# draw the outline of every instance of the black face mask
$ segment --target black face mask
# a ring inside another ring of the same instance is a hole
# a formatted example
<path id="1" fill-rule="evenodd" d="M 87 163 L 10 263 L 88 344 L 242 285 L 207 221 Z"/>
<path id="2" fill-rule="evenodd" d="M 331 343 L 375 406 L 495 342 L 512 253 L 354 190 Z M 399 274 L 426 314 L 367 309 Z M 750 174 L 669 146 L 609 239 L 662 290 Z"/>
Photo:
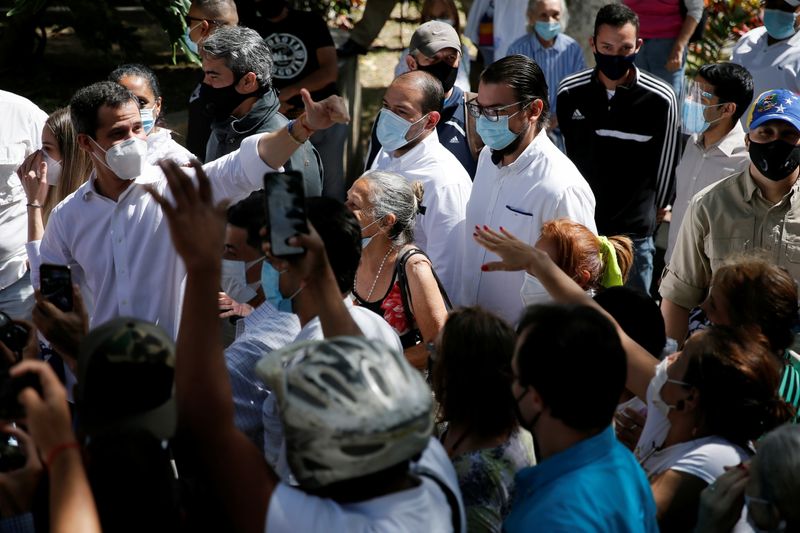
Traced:
<path id="1" fill-rule="evenodd" d="M 608 78 L 613 81 L 617 81 L 625 76 L 633 65 L 636 55 L 635 53 L 628 56 L 624 56 L 606 55 L 595 51 L 594 56 L 598 69 Z"/>
<path id="2" fill-rule="evenodd" d="M 418 70 L 426 72 L 438 79 L 442 83 L 443 89 L 445 94 L 449 92 L 453 87 L 457 78 L 458 68 L 450 65 L 443 61 L 440 61 L 431 65 L 423 66 L 418 64 Z"/>
<path id="3" fill-rule="evenodd" d="M 235 80 L 233 84 L 220 88 L 215 88 L 205 83 L 201 84 L 200 97 L 205 104 L 206 112 L 214 119 L 220 121 L 227 119 L 231 114 L 244 100 L 253 96 L 259 96 L 258 92 L 254 93 L 244 94 L 237 92 L 235 88 L 239 80 Z"/>
<path id="4" fill-rule="evenodd" d="M 525 392 L 524 392 L 515 398 L 515 412 L 519 425 L 523 428 L 527 430 L 532 434 L 534 433 L 534 428 L 540 417 L 542 413 L 541 411 L 535 415 L 532 420 L 528 421 L 525 420 L 519 407 L 519 402 L 527 395 L 531 388 L 526 388 Z"/>
<path id="5" fill-rule="evenodd" d="M 779 181 L 785 179 L 795 171 L 800 165 L 800 147 L 785 142 L 781 140 L 777 140 L 766 143 L 756 143 L 750 139 L 749 148 L 750 159 L 759 171 L 759 172 L 772 181 Z"/>
<path id="6" fill-rule="evenodd" d="M 266 18 L 271 19 L 278 18 L 287 4 L 284 0 L 264 0 L 257 2 L 257 8 L 260 14 Z"/>

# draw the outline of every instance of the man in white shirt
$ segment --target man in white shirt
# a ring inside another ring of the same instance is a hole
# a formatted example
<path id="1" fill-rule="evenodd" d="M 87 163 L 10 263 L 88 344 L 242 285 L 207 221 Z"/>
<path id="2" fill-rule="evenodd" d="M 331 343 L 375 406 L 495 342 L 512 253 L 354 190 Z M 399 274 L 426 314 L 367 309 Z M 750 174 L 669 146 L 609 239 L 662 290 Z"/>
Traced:
<path id="1" fill-rule="evenodd" d="M 27 221 L 25 202 L 26 197 L 16 171 L 26 157 L 41 147 L 41 137 L 47 115 L 33 103 L 27 99 L 7 91 L 0 91 L 0 183 L 0 311 L 5 312 L 13 318 L 29 318 L 33 304 L 33 292 L 27 270 L 27 257 L 25 249 Z"/>
<path id="2" fill-rule="evenodd" d="M 753 78 L 743 66 L 732 63 L 703 64 L 688 91 L 683 107 L 683 131 L 691 135 L 687 142 L 683 155 L 676 169 L 676 195 L 669 219 L 669 234 L 665 260 L 668 264 L 678 235 L 678 231 L 691 199 L 698 192 L 726 177 L 743 171 L 749 162 L 745 140 L 745 133 L 739 120 L 745 113 L 753 98 Z"/>
<path id="3" fill-rule="evenodd" d="M 287 428 L 288 456 L 299 487 L 281 482 L 264 460 L 260 450 L 235 428 L 220 336 L 215 333 L 217 321 L 217 288 L 220 282 L 219 249 L 222 244 L 223 211 L 212 204 L 208 179 L 198 172 L 199 189 L 174 165 L 167 170 L 176 205 L 158 195 L 155 200 L 163 206 L 175 244 L 187 266 L 185 313 L 176 348 L 176 396 L 182 428 L 195 444 L 200 463 L 236 531 L 327 532 L 465 531 L 464 513 L 455 473 L 438 441 L 430 438 L 433 422 L 430 391 L 419 374 L 406 361 L 401 351 L 364 338 L 341 299 L 343 279 L 327 261 L 332 242 L 324 243 L 310 222 L 310 232 L 289 240 L 289 245 L 304 247 L 305 253 L 290 260 L 286 279 L 299 282 L 305 297 L 316 302 L 324 335 L 337 339 L 294 344 L 258 364 L 258 373 L 275 393 Z M 349 255 L 341 258 L 346 269 L 354 272 L 358 262 L 350 267 Z M 353 218 L 355 237 L 361 235 Z M 281 270 L 288 262 L 276 261 Z"/>
<path id="4" fill-rule="evenodd" d="M 174 338 L 177 334 L 186 269 L 171 245 L 169 233 L 161 209 L 147 192 L 148 187 L 161 192 L 167 190 L 164 175 L 158 168 L 144 164 L 146 140 L 136 99 L 127 89 L 113 82 L 101 82 L 78 91 L 71 101 L 70 108 L 79 146 L 93 158 L 94 170 L 88 181 L 56 207 L 51 214 L 41 245 L 41 262 L 69 265 L 76 279 L 81 280 L 92 298 L 94 307 L 90 322 L 95 326 L 117 316 L 131 316 L 158 324 Z M 239 150 L 206 165 L 204 169 L 212 178 L 212 193 L 215 200 L 229 199 L 235 201 L 262 187 L 264 173 L 279 169 L 303 139 L 295 137 L 309 134 L 296 129 L 292 134 L 285 127 L 278 131 L 246 138 Z M 346 120 L 343 103 L 335 97 L 314 104 L 305 92 L 307 100 L 307 123 L 319 130 L 333 124 L 333 119 Z"/>
<path id="5" fill-rule="evenodd" d="M 538 240 L 543 222 L 564 217 L 583 224 L 596 233 L 594 218 L 595 199 L 590 187 L 575 166 L 548 138 L 545 130 L 549 113 L 548 90 L 541 68 L 531 59 L 517 55 L 504 58 L 491 65 L 482 73 L 477 100 L 468 105 L 469 111 L 478 117 L 477 129 L 486 145 L 481 154 L 466 217 L 466 230 L 463 235 L 463 251 L 461 304 L 481 306 L 512 323 L 516 323 L 523 308 L 520 292 L 524 279 L 523 272 L 482 273 L 481 266 L 485 263 L 497 260 L 495 255 L 487 251 L 474 242 L 472 234 L 476 226 L 502 227 L 532 246 Z"/>
<path id="6" fill-rule="evenodd" d="M 460 229 L 464 219 L 472 185 L 468 174 L 457 158 L 440 143 L 436 129 L 440 116 L 443 94 L 442 84 L 429 73 L 417 70 L 398 76 L 387 89 L 383 99 L 383 107 L 377 120 L 376 133 L 382 146 L 371 168 L 395 172 L 403 176 L 411 182 L 420 181 L 424 188 L 423 208 L 418 216 L 415 231 L 415 243 L 427 253 L 450 298 L 457 298 L 460 282 L 459 263 Z"/>
<path id="7" fill-rule="evenodd" d="M 759 95 L 765 91 L 772 89 L 784 88 L 800 94 L 800 18 L 800 0 L 764 0 L 764 26 L 754 28 L 741 37 L 733 49 L 731 61 L 745 67 L 752 74 L 754 82 L 754 95 Z M 746 117 L 742 119 L 743 127 L 746 121 Z"/>

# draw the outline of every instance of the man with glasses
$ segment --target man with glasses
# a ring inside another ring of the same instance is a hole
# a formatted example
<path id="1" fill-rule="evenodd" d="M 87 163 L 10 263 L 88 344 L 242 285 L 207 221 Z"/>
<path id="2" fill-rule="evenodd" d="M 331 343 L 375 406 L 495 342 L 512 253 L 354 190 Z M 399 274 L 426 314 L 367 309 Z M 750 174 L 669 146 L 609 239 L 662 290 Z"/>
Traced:
<path id="1" fill-rule="evenodd" d="M 199 45 L 220 27 L 238 25 L 239 21 L 236 5 L 233 0 L 193 0 L 186 17 L 186 31 L 184 35 L 184 41 L 190 50 L 199 55 Z M 188 110 L 188 129 L 186 139 L 187 149 L 198 157 L 201 161 L 205 160 L 206 147 L 211 131 L 211 118 L 206 111 L 206 103 L 200 94 L 203 75 L 190 96 Z"/>
<path id="2" fill-rule="evenodd" d="M 667 335 L 680 341 L 685 338 L 688 326 L 689 310 L 700 304 L 707 295 L 714 271 L 728 259 L 744 252 L 760 251 L 775 264 L 784 268 L 796 279 L 800 279 L 800 186 L 800 97 L 787 89 L 766 91 L 757 100 L 752 110 L 749 131 L 745 139 L 751 162 L 745 171 L 729 177 L 698 193 L 691 201 L 679 231 L 673 254 L 665 270 L 660 289 L 663 298 L 661 308 L 665 321 Z"/>
<path id="3" fill-rule="evenodd" d="M 442 84 L 431 74 L 417 70 L 397 77 L 386 90 L 375 130 L 382 147 L 370 168 L 398 173 L 411 182 L 419 181 L 424 189 L 424 195 L 416 221 L 415 241 L 428 255 L 451 300 L 458 295 L 460 258 L 461 230 L 472 185 L 469 176 L 456 157 L 440 143 L 436 128 L 440 120 L 443 95 Z"/>
<path id="4" fill-rule="evenodd" d="M 479 305 L 512 323 L 516 323 L 523 308 L 520 292 L 525 278 L 523 272 L 492 273 L 484 277 L 481 267 L 484 263 L 497 260 L 496 256 L 474 242 L 472 234 L 476 226 L 500 227 L 533 246 L 540 237 L 542 223 L 553 219 L 568 218 L 595 231 L 594 214 L 594 196 L 589 186 L 575 166 L 550 140 L 546 132 L 549 114 L 548 88 L 542 70 L 532 59 L 520 55 L 506 57 L 492 64 L 482 73 L 477 98 L 468 104 L 468 111 L 477 117 L 477 130 L 486 146 L 481 154 L 466 215 L 466 228 L 463 254 L 460 305 Z"/>
<path id="5" fill-rule="evenodd" d="M 558 93 L 558 122 L 566 144 L 567 154 L 586 178 L 597 199 L 596 221 L 599 232 L 604 235 L 628 235 L 634 242 L 634 262 L 626 284 L 649 295 L 652 278 L 655 247 L 653 236 L 671 201 L 675 169 L 679 155 L 679 112 L 675 94 L 671 86 L 662 80 L 637 68 L 634 61 L 641 46 L 638 17 L 630 8 L 619 4 L 609 4 L 598 10 L 591 44 L 597 66 L 569 76 L 561 82 Z"/>

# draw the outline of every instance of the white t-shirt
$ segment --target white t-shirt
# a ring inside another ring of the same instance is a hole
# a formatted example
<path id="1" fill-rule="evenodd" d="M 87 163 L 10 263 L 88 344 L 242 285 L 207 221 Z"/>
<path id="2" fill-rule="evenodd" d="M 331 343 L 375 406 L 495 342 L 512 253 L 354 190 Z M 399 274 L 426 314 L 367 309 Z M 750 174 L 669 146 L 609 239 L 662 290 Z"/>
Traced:
<path id="1" fill-rule="evenodd" d="M 451 509 L 446 496 L 438 484 L 427 476 L 419 475 L 421 483 L 414 488 L 356 503 L 340 504 L 330 499 L 313 496 L 281 482 L 271 497 L 267 512 L 265 530 L 269 533 L 341 532 L 354 533 L 362 532 L 383 533 L 449 532 L 453 531 Z M 437 440 L 431 438 L 419 462 L 411 465 L 411 472 L 417 472 L 422 467 L 433 474 L 451 490 L 458 500 L 461 530 L 465 531 L 465 521 L 461 497 L 455 472 L 444 450 Z"/>

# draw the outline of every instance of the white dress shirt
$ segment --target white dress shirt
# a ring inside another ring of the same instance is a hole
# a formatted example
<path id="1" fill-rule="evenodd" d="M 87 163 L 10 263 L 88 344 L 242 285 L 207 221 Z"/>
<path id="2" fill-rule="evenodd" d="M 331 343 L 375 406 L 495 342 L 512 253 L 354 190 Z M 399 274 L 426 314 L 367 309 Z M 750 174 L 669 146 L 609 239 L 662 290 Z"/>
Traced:
<path id="1" fill-rule="evenodd" d="M 673 204 L 665 260 L 668 263 L 675 245 L 682 220 L 694 195 L 700 191 L 726 177 L 743 172 L 749 163 L 748 151 L 745 145 L 745 131 L 738 120 L 733 129 L 717 143 L 705 149 L 698 135 L 694 135 L 688 140 L 681 160 L 676 169 L 676 197 Z"/>
<path id="2" fill-rule="evenodd" d="M 95 190 L 95 175 L 54 208 L 49 219 L 40 248 L 41 262 L 68 265 L 84 283 L 95 304 L 90 325 L 95 326 L 118 316 L 130 316 L 157 324 L 173 337 L 177 337 L 186 269 L 176 252 L 161 208 L 145 190 L 143 184 L 152 184 L 157 191 L 171 200 L 166 180 L 160 168 L 148 166 L 143 174 L 115 201 L 101 195 Z M 257 145 L 260 134 L 246 138 L 238 150 L 203 166 L 210 179 L 215 203 L 226 198 L 236 202 L 263 186 L 264 172 L 274 171 L 258 156 Z"/>
<path id="3" fill-rule="evenodd" d="M 800 93 L 800 31 L 788 39 L 768 45 L 768 35 L 765 27 L 761 26 L 750 31 L 741 37 L 733 49 L 731 62 L 742 65 L 752 74 L 754 86 L 754 98 L 758 97 L 762 92 L 772 89 L 787 89 L 796 93 Z M 749 113 L 745 113 L 741 120 L 744 127 Z"/>
<path id="4" fill-rule="evenodd" d="M 379 151 L 371 168 L 394 172 L 404 176 L 409 182 L 420 181 L 424 188 L 423 204 L 426 213 L 417 215 L 414 241 L 430 257 L 435 270 L 451 299 L 457 298 L 459 291 L 460 236 L 472 185 L 468 174 L 455 156 L 440 144 L 436 130 L 401 157 L 394 157 L 383 149 Z"/>
<path id="5" fill-rule="evenodd" d="M 497 231 L 501 226 L 523 241 L 532 245 L 539 239 L 543 223 L 558 218 L 567 218 L 584 225 L 596 233 L 594 218 L 595 199 L 590 187 L 575 166 L 549 139 L 544 131 L 540 131 L 531 143 L 514 162 L 506 166 L 495 165 L 492 161 L 490 149 L 486 146 L 481 153 L 471 196 L 467 209 L 466 226 L 464 234 L 461 305 L 479 305 L 513 324 L 519 320 L 523 307 L 520 292 L 524 279 L 524 272 L 481 272 L 481 265 L 488 262 L 499 261 L 499 257 L 477 244 L 472 237 L 474 227 L 486 225 Z"/>
<path id="6" fill-rule="evenodd" d="M 26 196 L 16 172 L 26 157 L 41 147 L 41 138 L 47 115 L 32 102 L 27 99 L 12 93 L 0 90 L 0 169 L 0 291 L 18 281 L 26 272 L 26 253 L 27 221 Z"/>

